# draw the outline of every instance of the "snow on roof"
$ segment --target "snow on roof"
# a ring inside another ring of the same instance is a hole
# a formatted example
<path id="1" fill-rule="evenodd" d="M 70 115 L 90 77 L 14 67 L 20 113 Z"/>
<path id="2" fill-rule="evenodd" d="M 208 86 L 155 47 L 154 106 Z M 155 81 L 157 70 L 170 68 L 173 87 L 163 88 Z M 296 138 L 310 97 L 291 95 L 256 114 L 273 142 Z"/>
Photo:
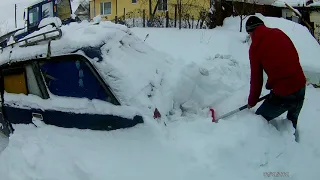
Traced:
<path id="1" fill-rule="evenodd" d="M 277 0 L 271 5 L 279 7 L 286 7 L 285 3 L 287 3 L 287 4 L 292 6 L 293 7 L 301 7 L 306 6 L 307 3 L 305 3 L 309 0 Z"/>
<path id="2" fill-rule="evenodd" d="M 88 47 L 100 47 L 102 59 L 98 60 L 97 58 L 92 59 L 88 58 L 99 71 L 101 76 L 104 78 L 122 104 L 130 105 L 139 103 L 143 106 L 154 106 L 150 102 L 148 95 L 155 95 L 151 98 L 157 98 L 161 88 L 161 84 L 165 83 L 163 79 L 168 69 L 168 64 L 171 59 L 164 54 L 155 50 L 146 44 L 137 37 L 125 26 L 106 21 L 96 25 L 85 21 L 80 23 L 72 23 L 61 28 L 63 34 L 60 40 L 51 41 L 51 55 L 56 56 L 76 52 L 84 55 L 84 51 L 77 51 L 81 48 Z M 0 64 L 27 60 L 32 59 L 38 56 L 46 57 L 48 45 L 46 44 L 24 47 L 9 47 L 4 49 L 2 54 L 0 50 Z M 135 99 L 139 97 L 139 100 Z M 38 32 L 33 33 L 37 34 Z"/>
<path id="3" fill-rule="evenodd" d="M 313 3 L 309 4 L 308 7 L 311 7 L 320 6 L 320 1 L 318 0 L 314 0 Z"/>

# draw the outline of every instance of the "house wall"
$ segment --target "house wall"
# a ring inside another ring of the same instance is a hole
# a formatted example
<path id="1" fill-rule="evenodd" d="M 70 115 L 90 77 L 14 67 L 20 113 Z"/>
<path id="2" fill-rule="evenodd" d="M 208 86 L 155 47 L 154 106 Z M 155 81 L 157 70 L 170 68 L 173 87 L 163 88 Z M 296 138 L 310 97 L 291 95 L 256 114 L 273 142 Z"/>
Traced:
<path id="1" fill-rule="evenodd" d="M 112 2 L 112 11 L 111 15 L 107 15 L 108 20 L 114 20 L 116 15 L 116 1 L 118 1 L 118 7 L 117 5 L 118 13 L 117 11 L 118 17 L 123 16 L 125 11 L 126 17 L 130 16 L 139 17 L 143 17 L 142 13 L 145 9 L 145 15 L 148 20 L 150 14 L 149 11 L 149 0 L 137 0 L 137 3 L 132 3 L 132 0 L 91 0 L 90 3 L 90 12 L 91 10 L 90 16 L 91 20 L 94 16 L 100 15 L 100 2 Z M 191 19 L 192 15 L 197 20 L 200 16 L 200 11 L 203 10 L 207 11 L 210 7 L 210 0 L 182 0 L 182 14 L 188 14 Z M 177 0 L 168 0 L 168 4 L 167 8 L 168 10 L 169 18 L 174 18 L 175 10 L 175 5 L 177 4 Z M 165 16 L 166 12 L 164 11 L 157 10 L 155 16 Z M 152 13 L 155 8 L 157 0 L 152 0 Z M 94 6 L 96 10 L 94 13 Z"/>
<path id="2" fill-rule="evenodd" d="M 310 21 L 313 22 L 314 33 L 314 37 L 316 38 L 319 43 L 320 41 L 320 12 L 319 12 L 313 11 L 315 12 L 311 12 L 310 15 Z"/>
<path id="3" fill-rule="evenodd" d="M 210 7 L 210 0 L 181 0 L 182 8 L 182 16 L 186 17 L 188 16 L 191 17 L 189 18 L 194 17 L 196 20 L 200 18 L 200 13 L 202 10 L 207 11 L 208 11 Z M 175 15 L 175 6 L 177 6 L 177 0 L 168 0 L 168 10 L 169 18 L 174 19 Z M 145 3 L 143 7 L 146 11 L 147 17 L 149 17 L 149 4 L 147 3 Z M 156 16 L 163 16 L 165 15 L 165 11 L 156 11 Z M 152 0 L 152 11 L 153 11 L 156 5 L 157 0 Z"/>
<path id="4" fill-rule="evenodd" d="M 260 13 L 265 16 L 278 17 L 282 17 L 282 12 L 280 7 L 276 7 L 269 5 L 264 5 L 252 4 L 240 2 L 233 2 L 233 5 L 237 13 L 235 14 L 251 15 L 256 13 Z"/>

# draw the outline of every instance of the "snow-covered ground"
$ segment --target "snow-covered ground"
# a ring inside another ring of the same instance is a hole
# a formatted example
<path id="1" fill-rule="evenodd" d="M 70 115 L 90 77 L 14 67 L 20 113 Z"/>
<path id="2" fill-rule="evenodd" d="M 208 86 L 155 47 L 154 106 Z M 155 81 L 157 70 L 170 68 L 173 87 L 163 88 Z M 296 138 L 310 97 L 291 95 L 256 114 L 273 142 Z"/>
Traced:
<path id="1" fill-rule="evenodd" d="M 229 18 L 224 26 L 213 30 L 187 30 L 147 28 L 136 28 L 130 29 L 143 40 L 148 33 L 146 43 L 158 50 L 162 51 L 173 57 L 175 61 L 171 62 L 171 72 L 166 73 L 166 91 L 162 91 L 164 97 L 171 98 L 175 105 L 167 118 L 166 127 L 152 119 L 147 119 L 145 123 L 129 129 L 106 132 L 60 128 L 46 125 L 37 128 L 32 125 L 15 125 L 16 132 L 10 139 L 9 146 L 0 154 L 0 169 L 1 179 L 12 180 L 24 179 L 28 180 L 43 179 L 49 180 L 53 179 L 66 180 L 134 179 L 205 180 L 213 179 L 234 180 L 254 180 L 283 176 L 276 179 L 290 179 L 295 180 L 308 179 L 315 180 L 320 178 L 318 171 L 320 164 L 320 143 L 317 139 L 319 135 L 320 122 L 317 117 L 320 113 L 318 105 L 320 98 L 320 90 L 308 85 L 306 96 L 306 100 L 300 116 L 299 124 L 301 143 L 294 142 L 293 129 L 289 121 L 283 120 L 285 116 L 278 118 L 279 130 L 259 116 L 254 115 L 257 106 L 251 110 L 245 110 L 227 119 L 212 124 L 208 107 L 214 108 L 218 116 L 246 104 L 249 90 L 250 70 L 248 56 L 249 43 L 244 42 L 247 34 L 238 32 L 238 19 Z M 302 26 L 284 20 L 272 18 L 265 18 L 267 25 L 281 28 L 292 38 L 298 50 L 304 70 L 309 72 L 313 79 L 320 71 L 320 64 L 318 60 L 320 47 Z"/>

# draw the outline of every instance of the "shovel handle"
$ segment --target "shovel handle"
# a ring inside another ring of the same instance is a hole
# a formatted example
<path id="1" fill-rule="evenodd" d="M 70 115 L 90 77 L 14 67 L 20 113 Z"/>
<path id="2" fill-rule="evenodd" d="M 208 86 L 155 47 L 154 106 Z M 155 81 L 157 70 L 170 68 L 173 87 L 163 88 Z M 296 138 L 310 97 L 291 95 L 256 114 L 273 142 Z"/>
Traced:
<path id="1" fill-rule="evenodd" d="M 267 98 L 270 94 L 268 94 L 264 96 L 260 98 L 259 98 L 258 102 L 259 102 Z M 241 111 L 247 108 L 248 106 L 249 105 L 245 105 L 239 108 L 240 112 Z"/>
<path id="2" fill-rule="evenodd" d="M 218 122 L 218 120 L 222 119 L 234 114 L 243 110 L 247 108 L 248 106 L 249 105 L 245 105 L 241 107 L 226 114 L 222 116 L 215 120 L 215 122 Z M 270 94 L 268 94 L 264 96 L 260 98 L 259 98 L 258 102 L 259 102 L 267 98 L 267 96 L 268 98 Z"/>

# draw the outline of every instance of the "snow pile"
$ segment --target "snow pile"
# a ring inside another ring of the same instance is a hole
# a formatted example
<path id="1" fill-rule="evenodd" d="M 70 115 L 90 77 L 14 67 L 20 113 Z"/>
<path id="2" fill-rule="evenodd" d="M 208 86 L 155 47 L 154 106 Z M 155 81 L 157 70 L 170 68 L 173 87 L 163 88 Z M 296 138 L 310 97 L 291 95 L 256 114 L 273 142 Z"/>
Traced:
<path id="1" fill-rule="evenodd" d="M 3 178 L 8 180 L 29 179 L 54 179 L 58 173 L 61 180 L 92 179 L 117 179 L 122 180 L 130 178 L 137 179 L 181 179 L 192 180 L 196 178 L 205 180 L 216 179 L 230 179 L 250 180 L 265 179 L 268 175 L 272 177 L 277 173 L 283 173 L 283 179 L 301 179 L 305 177 L 309 179 L 319 179 L 318 173 L 320 149 L 320 144 L 310 138 L 320 134 L 316 129 L 320 124 L 316 120 L 308 117 L 320 115 L 314 108 L 319 96 L 319 90 L 308 88 L 307 99 L 304 110 L 301 115 L 301 136 L 302 142 L 298 144 L 294 142 L 290 121 L 279 121 L 284 123 L 278 130 L 270 124 L 266 123 L 263 119 L 245 111 L 217 124 L 211 123 L 209 118 L 191 117 L 193 116 L 180 117 L 181 121 L 174 123 L 168 123 L 166 129 L 157 129 L 150 124 L 142 124 L 129 129 L 106 132 L 59 128 L 51 126 L 45 126 L 37 128 L 32 125 L 15 125 L 16 132 L 10 139 L 10 143 L 6 150 L 0 154 L 0 171 Z M 228 106 L 234 106 L 231 102 L 240 100 L 230 98 Z"/>
<path id="2" fill-rule="evenodd" d="M 121 106 L 115 106 L 111 104 L 104 101 L 93 99 L 95 100 L 90 100 L 86 98 L 78 98 L 64 97 L 56 96 L 50 93 L 50 99 L 43 99 L 38 96 L 31 94 L 27 96 L 22 94 L 20 95 L 13 95 L 9 93 L 5 93 L 5 99 L 6 103 L 12 105 L 10 106 L 25 109 L 39 109 L 44 111 L 47 110 L 54 110 L 64 112 L 70 112 L 82 114 L 106 114 L 118 116 L 125 118 L 132 118 L 137 114 L 141 115 L 142 113 L 139 109 L 132 107 L 123 105 Z"/>
<path id="3" fill-rule="evenodd" d="M 83 27 L 84 24 L 72 24 L 61 28 L 65 34 L 60 41 L 52 42 L 53 52 L 57 54 L 90 45 L 95 46 L 101 45 L 103 60 L 89 59 L 100 71 L 102 76 L 110 83 L 114 91 L 123 101 L 142 109 L 153 105 L 157 106 L 163 115 L 161 121 L 166 119 L 166 115 L 171 121 L 167 122 L 167 126 L 159 126 L 154 119 L 147 118 L 145 123 L 128 129 L 106 132 L 59 128 L 45 125 L 39 128 L 29 125 L 15 125 L 16 132 L 10 139 L 9 145 L 0 155 L 0 172 L 5 180 L 36 179 L 55 179 L 58 174 L 61 180 L 86 179 L 142 179 L 178 179 L 189 180 L 200 179 L 204 180 L 221 179 L 258 180 L 281 175 L 283 179 L 319 179 L 318 167 L 320 166 L 320 143 L 314 139 L 320 135 L 318 130 L 320 124 L 316 117 L 320 114 L 320 110 L 317 105 L 320 100 L 320 91 L 311 87 L 307 88 L 305 105 L 301 112 L 298 126 L 300 131 L 301 143 L 294 143 L 292 124 L 284 119 L 285 114 L 277 119 L 276 128 L 253 113 L 257 106 L 250 110 L 245 110 L 227 119 L 212 124 L 206 106 L 213 106 L 218 116 L 239 107 L 247 102 L 250 72 L 248 54 L 248 44 L 244 42 L 247 34 L 237 32 L 238 23 L 212 30 L 188 30 L 145 28 L 134 28 L 130 31 L 125 27 L 106 22 L 97 26 L 91 25 Z M 45 53 L 46 46 L 39 46 L 23 48 L 17 53 L 13 52 L 11 56 L 18 60 L 33 50 L 38 53 Z M 319 65 L 318 61 L 306 60 L 302 58 L 302 64 L 307 67 L 312 64 L 314 68 Z M 313 48 L 313 44 L 307 44 L 308 48 L 300 48 L 298 53 L 305 54 Z M 150 34 L 145 43 L 132 34 L 132 30 L 141 40 Z M 297 44 L 306 42 L 297 40 Z M 280 26 L 276 21 L 273 25 Z M 315 55 L 319 52 L 310 51 Z M 1 55 L 1 61 L 6 61 Z"/>
<path id="4" fill-rule="evenodd" d="M 194 62 L 187 65 L 181 70 L 180 75 L 174 90 L 174 100 L 176 108 L 181 108 L 182 111 L 190 113 L 198 113 L 198 109 L 204 109 L 206 113 L 208 107 L 217 105 L 227 97 L 229 96 L 235 91 L 243 86 L 247 83 L 248 76 L 247 72 L 242 71 L 248 67 L 240 63 L 235 58 L 230 55 L 222 55 L 218 54 L 213 57 L 209 58 L 205 61 L 198 65 Z"/>
<path id="5" fill-rule="evenodd" d="M 99 24 L 102 20 L 102 19 L 101 15 L 97 15 L 99 16 L 95 16 L 93 19 L 94 22 Z"/>
<path id="6" fill-rule="evenodd" d="M 277 0 L 272 3 L 273 6 L 282 7 L 286 7 L 285 3 L 286 3 L 291 6 L 294 7 L 301 7 L 306 6 L 306 0 Z"/>
<path id="7" fill-rule="evenodd" d="M 248 45 L 242 42 L 246 39 L 246 35 L 233 32 L 226 33 L 220 30 L 193 30 L 185 29 L 181 30 L 175 29 L 171 29 L 161 30 L 157 28 L 134 28 L 131 30 L 142 39 L 149 33 L 146 43 L 163 52 L 170 54 L 178 60 L 173 65 L 174 72 L 170 74 L 171 84 L 167 87 L 171 87 L 166 94 L 170 94 L 173 98 L 174 105 L 174 109 L 178 111 L 175 116 L 186 113 L 198 113 L 207 115 L 208 107 L 217 105 L 224 99 L 228 97 L 238 89 L 248 84 L 250 72 L 248 56 L 247 51 Z"/>
<path id="8" fill-rule="evenodd" d="M 60 27 L 62 24 L 62 22 L 60 18 L 56 17 L 48 17 L 43 19 L 42 19 L 39 24 L 38 27 L 38 28 L 42 28 L 46 26 L 52 24 L 56 26 L 54 27 Z"/>
<path id="9" fill-rule="evenodd" d="M 27 28 L 23 28 L 19 30 L 13 35 L 16 36 L 17 36 L 27 32 Z"/>

